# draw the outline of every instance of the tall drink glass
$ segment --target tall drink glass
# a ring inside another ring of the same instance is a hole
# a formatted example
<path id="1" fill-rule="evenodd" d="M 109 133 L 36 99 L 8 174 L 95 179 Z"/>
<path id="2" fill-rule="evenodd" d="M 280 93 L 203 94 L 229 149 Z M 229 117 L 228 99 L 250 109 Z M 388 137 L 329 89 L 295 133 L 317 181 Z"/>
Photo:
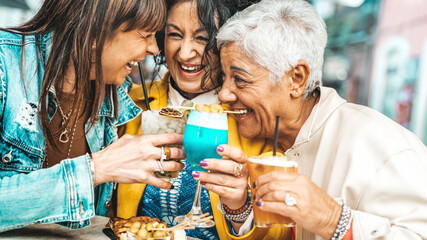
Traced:
<path id="1" fill-rule="evenodd" d="M 249 173 L 251 185 L 251 191 L 252 195 L 256 194 L 256 189 L 253 189 L 253 183 L 261 176 L 274 171 L 279 171 L 297 174 L 298 170 L 298 164 L 294 161 L 288 160 L 286 156 L 264 156 L 262 157 L 251 157 L 248 159 Z M 275 213 L 262 211 L 256 204 L 257 203 L 253 202 L 254 218 L 255 225 L 262 228 L 277 227 L 291 227 L 295 225 L 291 218 Z"/>
<path id="2" fill-rule="evenodd" d="M 160 115 L 158 110 L 146 110 L 141 115 L 141 133 L 144 135 L 151 135 L 167 133 L 176 133 L 183 134 L 184 132 L 186 121 L 182 118 L 176 118 L 168 117 Z M 164 173 L 158 172 L 160 171 L 155 171 L 154 173 L 156 177 L 166 180 L 170 180 L 178 178 L 179 171 L 164 171 Z M 180 145 L 162 145 L 169 147 L 183 147 Z"/>
<path id="3" fill-rule="evenodd" d="M 187 157 L 187 163 L 192 165 L 196 171 L 208 171 L 200 166 L 200 161 L 209 158 L 222 158 L 217 153 L 216 149 L 219 144 L 228 144 L 228 122 L 226 113 L 217 113 L 199 112 L 193 109 L 190 113 L 185 130 L 183 142 L 184 150 Z M 193 218 L 202 214 L 200 203 L 200 197 L 201 189 L 200 180 L 197 183 L 197 190 L 192 208 L 190 212 L 183 216 L 179 216 L 175 218 L 175 221 L 179 223 Z M 202 228 L 214 227 L 215 223 L 211 220 L 208 222 L 197 223 L 195 227 Z"/>

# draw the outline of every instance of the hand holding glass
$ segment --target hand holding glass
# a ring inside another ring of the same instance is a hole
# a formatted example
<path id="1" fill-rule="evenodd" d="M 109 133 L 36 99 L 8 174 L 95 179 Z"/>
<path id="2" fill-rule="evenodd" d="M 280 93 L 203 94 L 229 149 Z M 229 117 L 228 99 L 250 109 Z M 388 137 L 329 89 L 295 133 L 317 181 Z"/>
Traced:
<path id="1" fill-rule="evenodd" d="M 200 166 L 200 161 L 209 158 L 222 158 L 216 151 L 217 146 L 219 145 L 228 143 L 228 122 L 226 113 L 219 113 L 199 112 L 193 109 L 190 113 L 185 130 L 183 142 L 184 150 L 187 157 L 187 163 L 192 164 L 196 171 L 208 171 Z M 192 219 L 194 217 L 202 215 L 200 203 L 200 195 L 201 191 L 200 180 L 197 183 L 197 190 L 192 208 L 192 209 L 186 216 L 179 216 L 174 219 L 178 223 Z M 195 227 L 204 228 L 212 227 L 216 224 L 211 220 L 208 222 L 197 223 Z"/>
<path id="2" fill-rule="evenodd" d="M 160 115 L 158 110 L 146 110 L 141 115 L 141 133 L 144 135 L 150 135 L 168 133 L 176 133 L 183 134 L 185 127 L 185 119 L 179 118 L 173 118 Z M 177 178 L 179 173 L 178 171 L 165 171 L 162 173 L 156 170 L 154 173 L 156 177 L 163 179 L 168 181 Z M 165 147 L 176 147 L 180 148 L 183 146 L 177 145 L 162 145 Z"/>
<path id="3" fill-rule="evenodd" d="M 294 161 L 288 160 L 286 156 L 266 156 L 264 157 L 250 157 L 248 163 L 249 169 L 249 173 L 251 184 L 251 193 L 252 195 L 256 194 L 256 189 L 253 188 L 253 183 L 261 176 L 274 171 L 280 171 L 292 173 L 298 173 L 298 164 Z M 258 207 L 253 200 L 254 221 L 256 226 L 261 228 L 276 227 L 291 227 L 295 225 L 291 218 L 275 213 L 263 211 Z"/>

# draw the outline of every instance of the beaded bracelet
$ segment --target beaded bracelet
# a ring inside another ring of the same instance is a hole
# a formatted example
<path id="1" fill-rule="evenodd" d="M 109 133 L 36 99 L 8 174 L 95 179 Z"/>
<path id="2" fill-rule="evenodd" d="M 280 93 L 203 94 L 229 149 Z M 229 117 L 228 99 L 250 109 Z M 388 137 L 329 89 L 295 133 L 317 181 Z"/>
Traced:
<path id="1" fill-rule="evenodd" d="M 343 206 L 340 219 L 339 221 L 332 237 L 331 240 L 340 240 L 344 237 L 351 225 L 352 216 L 351 211 L 351 210 L 347 205 L 343 204 Z"/>
<path id="2" fill-rule="evenodd" d="M 250 198 L 247 198 L 247 199 L 244 205 L 238 209 L 230 209 L 227 205 L 223 204 L 221 204 L 221 211 L 225 216 L 226 219 L 237 223 L 244 223 L 248 217 L 252 210 L 252 202 Z"/>

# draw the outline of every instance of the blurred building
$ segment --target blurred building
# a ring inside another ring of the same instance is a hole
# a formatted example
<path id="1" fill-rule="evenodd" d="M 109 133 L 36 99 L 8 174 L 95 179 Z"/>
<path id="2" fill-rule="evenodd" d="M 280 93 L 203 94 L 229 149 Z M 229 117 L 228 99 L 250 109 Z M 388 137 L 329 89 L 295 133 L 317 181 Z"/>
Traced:
<path id="1" fill-rule="evenodd" d="M 380 111 L 412 131 L 427 144 L 427 25 L 427 1 L 423 0 L 406 0 L 404 4 L 398 0 L 382 0 L 381 10 L 379 14 L 378 26 L 374 48 L 373 63 L 372 62 L 373 69 L 370 81 L 370 96 L 369 105 L 374 108 Z"/>
<path id="2" fill-rule="evenodd" d="M 342 97 L 351 102 L 368 105 L 369 82 L 371 69 L 372 52 L 374 45 L 378 19 L 378 14 L 381 0 L 313 0 L 312 2 L 324 19 L 327 25 L 328 37 L 328 44 L 325 53 L 325 58 L 323 76 L 324 85 L 334 87 Z"/>
<path id="3" fill-rule="evenodd" d="M 398 0 L 312 0 L 311 3 L 315 6 L 326 22 L 329 36 L 327 49 L 325 53 L 324 76 L 324 84 L 335 88 L 341 96 L 352 102 L 370 106 L 411 130 L 427 144 L 427 0 L 407 0 L 403 3 Z"/>

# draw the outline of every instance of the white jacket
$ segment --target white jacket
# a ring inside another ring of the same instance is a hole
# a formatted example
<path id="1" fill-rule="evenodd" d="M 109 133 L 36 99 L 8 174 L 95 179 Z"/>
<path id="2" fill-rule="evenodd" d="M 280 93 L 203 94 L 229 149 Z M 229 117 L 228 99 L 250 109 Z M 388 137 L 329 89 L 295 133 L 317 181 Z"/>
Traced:
<path id="1" fill-rule="evenodd" d="M 427 239 L 427 147 L 412 133 L 380 113 L 367 107 L 345 102 L 332 88 L 321 87 L 320 100 L 301 129 L 292 148 L 287 151 L 285 155 L 298 156 L 299 172 L 311 178 L 313 182 L 338 201 L 344 201 L 354 212 L 353 230 L 353 239 L 396 239 L 400 240 L 419 239 Z M 321 239 L 320 237 L 297 227 L 297 240 Z"/>

